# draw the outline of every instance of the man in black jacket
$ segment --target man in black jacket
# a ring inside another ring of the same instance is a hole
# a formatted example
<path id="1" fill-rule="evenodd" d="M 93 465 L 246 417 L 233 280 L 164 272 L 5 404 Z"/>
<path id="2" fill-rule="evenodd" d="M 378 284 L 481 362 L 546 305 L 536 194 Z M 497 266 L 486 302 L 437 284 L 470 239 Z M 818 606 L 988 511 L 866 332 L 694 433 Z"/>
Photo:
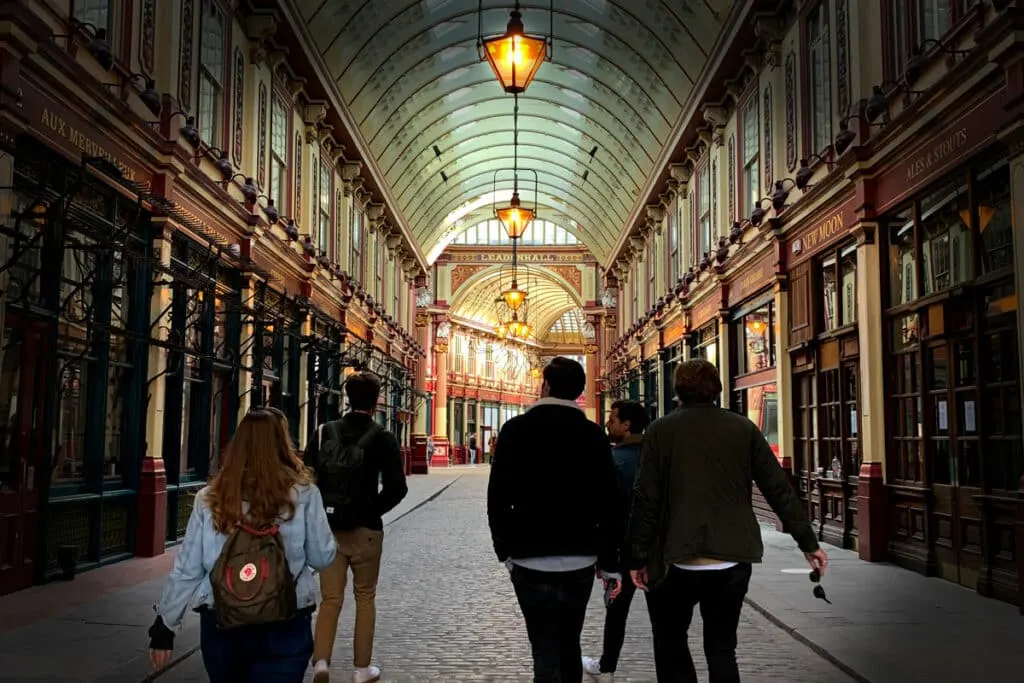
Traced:
<path id="1" fill-rule="evenodd" d="M 812 570 L 824 574 L 827 561 L 801 503 L 762 433 L 748 418 L 713 405 L 723 389 L 717 368 L 705 360 L 690 360 L 679 365 L 673 378 L 681 407 L 651 425 L 646 432 L 642 446 L 629 525 L 631 575 L 636 586 L 647 591 L 648 609 L 652 624 L 656 672 L 659 683 L 698 683 L 695 667 L 687 645 L 687 633 L 695 606 L 699 604 L 703 622 L 704 648 L 711 682 L 740 683 L 735 654 L 740 614 L 751 576 L 752 564 L 762 561 L 763 547 L 759 525 L 751 505 L 753 481 L 805 555 Z"/>
<path id="2" fill-rule="evenodd" d="M 380 566 L 383 537 L 382 516 L 399 504 L 408 492 L 399 445 L 395 437 L 375 424 L 373 418 L 380 392 L 380 381 L 371 372 L 358 372 L 345 381 L 345 389 L 351 410 L 339 420 L 321 425 L 308 443 L 304 456 L 306 464 L 316 470 L 320 462 L 320 448 L 335 438 L 340 442 L 335 448 L 357 444 L 362 447 L 363 461 L 353 474 L 357 478 L 358 500 L 367 502 L 340 516 L 334 515 L 337 511 L 327 508 L 338 549 L 334 563 L 320 574 L 322 598 L 315 627 L 314 650 L 314 683 L 326 683 L 349 569 L 351 568 L 356 610 L 353 644 L 354 683 L 365 683 L 379 680 L 381 670 L 371 664 L 375 625 L 375 598 Z M 323 490 L 325 500 L 330 498 L 329 491 Z"/>
<path id="3" fill-rule="evenodd" d="M 558 356 L 544 368 L 541 398 L 527 412 L 506 422 L 497 440 L 488 487 L 488 516 L 496 557 L 508 567 L 532 647 L 535 683 L 580 683 L 583 676 L 580 639 L 586 608 L 593 587 L 596 564 L 608 577 L 619 577 L 617 551 L 622 538 L 623 521 L 613 502 L 617 495 L 617 476 L 608 439 L 599 426 L 587 419 L 575 402 L 585 389 L 585 372 L 579 362 Z"/>

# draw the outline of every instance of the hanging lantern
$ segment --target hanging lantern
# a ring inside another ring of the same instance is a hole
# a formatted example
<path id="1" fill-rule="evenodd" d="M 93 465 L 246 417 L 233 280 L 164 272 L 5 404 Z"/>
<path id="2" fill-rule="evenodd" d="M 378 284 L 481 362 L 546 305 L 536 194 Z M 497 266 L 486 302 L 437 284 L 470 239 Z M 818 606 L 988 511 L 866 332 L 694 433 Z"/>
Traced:
<path id="1" fill-rule="evenodd" d="M 509 206 L 496 210 L 497 217 L 502 224 L 510 239 L 514 240 L 521 237 L 534 217 L 535 211 L 532 209 L 522 207 L 520 200 L 518 191 L 514 191 Z"/>
<path id="2" fill-rule="evenodd" d="M 527 292 L 523 290 L 518 289 L 516 281 L 513 280 L 510 288 L 505 290 L 501 293 L 501 297 L 506 307 L 513 312 L 517 312 L 526 300 Z"/>
<path id="3" fill-rule="evenodd" d="M 524 93 L 542 64 L 548 58 L 547 39 L 526 34 L 517 2 L 517 8 L 511 12 L 505 35 L 479 39 L 481 51 L 505 92 L 509 94 Z"/>

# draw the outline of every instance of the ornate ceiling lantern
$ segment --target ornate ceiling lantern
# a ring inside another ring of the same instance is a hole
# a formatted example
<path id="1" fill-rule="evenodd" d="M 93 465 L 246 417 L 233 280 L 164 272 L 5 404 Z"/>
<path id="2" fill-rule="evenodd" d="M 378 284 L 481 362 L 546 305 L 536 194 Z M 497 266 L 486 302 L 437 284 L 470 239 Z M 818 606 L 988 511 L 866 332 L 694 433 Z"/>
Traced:
<path id="1" fill-rule="evenodd" d="M 509 94 L 518 94 L 526 91 L 543 62 L 551 58 L 553 26 L 553 0 L 549 9 L 549 14 L 552 26 L 548 36 L 540 36 L 527 34 L 523 23 L 518 0 L 512 12 L 504 34 L 484 38 L 482 29 L 483 0 L 480 0 L 478 8 L 478 49 L 481 61 L 486 60 L 505 92 Z"/>

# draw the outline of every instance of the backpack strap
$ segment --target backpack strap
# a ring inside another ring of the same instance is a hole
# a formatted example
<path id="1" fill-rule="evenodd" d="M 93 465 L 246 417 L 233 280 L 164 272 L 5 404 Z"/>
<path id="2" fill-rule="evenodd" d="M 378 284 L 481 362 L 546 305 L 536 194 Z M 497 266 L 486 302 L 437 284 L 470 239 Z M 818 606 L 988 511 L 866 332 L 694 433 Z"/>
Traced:
<path id="1" fill-rule="evenodd" d="M 384 430 L 378 423 L 373 422 L 366 432 L 361 436 L 356 445 L 359 449 L 365 449 L 376 435 Z"/>

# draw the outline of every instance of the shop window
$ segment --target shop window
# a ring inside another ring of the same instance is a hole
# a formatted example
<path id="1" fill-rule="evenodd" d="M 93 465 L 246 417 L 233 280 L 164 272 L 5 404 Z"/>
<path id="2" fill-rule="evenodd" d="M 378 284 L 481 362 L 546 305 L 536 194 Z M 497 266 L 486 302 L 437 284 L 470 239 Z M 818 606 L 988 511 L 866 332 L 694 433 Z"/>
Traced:
<path id="1" fill-rule="evenodd" d="M 917 298 L 916 268 L 914 234 L 914 225 L 912 210 L 908 208 L 894 215 L 890 224 L 889 250 L 890 254 L 890 305 L 896 306 L 908 303 Z"/>
<path id="2" fill-rule="evenodd" d="M 830 331 L 856 322 L 856 245 L 850 245 L 833 252 L 821 261 L 820 272 L 822 296 L 821 301 L 822 331 Z"/>
<path id="3" fill-rule="evenodd" d="M 695 342 L 691 352 L 691 358 L 700 358 L 706 360 L 717 367 L 718 365 L 718 339 L 717 322 L 713 322 L 704 326 L 697 331 Z"/>
<path id="4" fill-rule="evenodd" d="M 927 295 L 944 290 L 973 278 L 972 255 L 969 231 L 970 210 L 966 185 L 942 189 L 921 201 L 920 216 L 923 294 Z"/>
<path id="5" fill-rule="evenodd" d="M 980 262 L 983 273 L 992 273 L 1013 267 L 1013 226 L 1010 197 L 1010 178 L 1008 164 L 1002 163 L 979 173 L 975 189 L 978 198 L 977 215 L 977 224 L 981 239 L 981 255 Z"/>
<path id="6" fill-rule="evenodd" d="M 742 346 L 737 356 L 736 374 L 741 375 L 765 370 L 775 366 L 775 313 L 774 302 L 770 301 L 757 309 L 743 314 L 736 324 L 736 335 Z"/>
<path id="7" fill-rule="evenodd" d="M 807 41 L 807 56 L 809 67 L 809 89 L 811 154 L 817 154 L 828 148 L 832 143 L 832 86 L 831 71 L 832 67 L 830 37 L 830 17 L 828 0 L 822 0 L 808 15 L 806 27 Z"/>
<path id="8" fill-rule="evenodd" d="M 749 217 L 757 206 L 762 195 L 761 191 L 759 162 L 760 138 L 759 99 L 756 91 L 750 96 L 741 113 L 741 127 L 742 131 L 741 148 L 743 157 L 742 162 L 742 187 L 741 192 L 742 200 L 741 215 Z"/>
<path id="9" fill-rule="evenodd" d="M 731 410 L 743 414 L 758 427 L 768 442 L 774 454 L 779 456 L 778 413 L 778 398 L 777 385 L 774 381 L 766 384 L 733 390 Z"/>
<path id="10" fill-rule="evenodd" d="M 329 258 L 333 259 L 335 255 L 333 251 L 333 244 L 330 238 L 331 216 L 331 184 L 332 172 L 328 166 L 322 165 L 320 170 L 318 208 L 318 233 L 317 246 L 328 254 Z"/>
<path id="11" fill-rule="evenodd" d="M 290 110 L 279 97 L 274 97 L 272 101 L 271 128 L 271 151 L 270 184 L 268 195 L 273 200 L 278 211 L 282 213 L 290 209 L 285 202 L 286 198 L 287 160 L 288 147 Z"/>
<path id="12" fill-rule="evenodd" d="M 203 141 L 216 146 L 220 144 L 224 74 L 226 61 L 225 56 L 225 17 L 217 0 L 201 0 L 200 9 L 199 87 L 198 92 L 197 124 Z"/>
<path id="13" fill-rule="evenodd" d="M 840 308 L 840 325 L 851 325 L 857 320 L 856 267 L 856 245 L 852 245 L 840 251 L 840 294 L 839 298 Z"/>
<path id="14" fill-rule="evenodd" d="M 385 249 L 382 243 L 382 238 L 378 233 L 374 238 L 375 248 L 374 269 L 375 273 L 374 296 L 378 302 L 383 302 L 384 292 L 383 278 L 384 270 L 384 257 Z"/>
<path id="15" fill-rule="evenodd" d="M 20 488 L 17 464 L 25 454 L 18 454 L 21 447 L 19 436 L 19 402 L 21 375 L 21 359 L 25 344 L 20 338 L 20 333 L 9 324 L 2 328 L 2 334 L 0 350 L 0 491 Z"/>

